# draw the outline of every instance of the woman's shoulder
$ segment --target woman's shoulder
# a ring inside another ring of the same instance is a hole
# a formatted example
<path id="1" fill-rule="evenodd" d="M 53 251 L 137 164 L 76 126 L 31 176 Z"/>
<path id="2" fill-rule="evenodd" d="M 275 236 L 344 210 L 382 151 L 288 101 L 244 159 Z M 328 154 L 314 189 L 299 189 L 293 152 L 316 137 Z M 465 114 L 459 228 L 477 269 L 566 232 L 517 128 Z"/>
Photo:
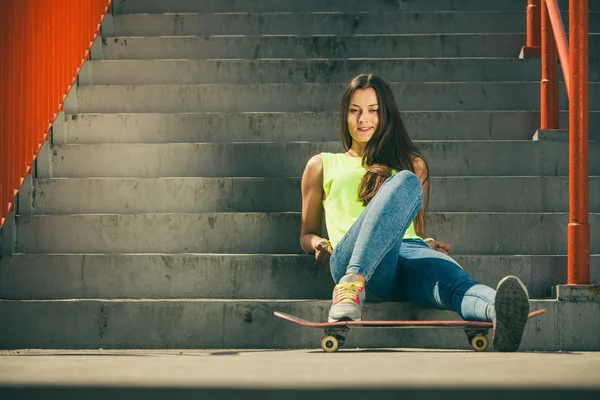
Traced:
<path id="1" fill-rule="evenodd" d="M 307 163 L 302 177 L 303 185 L 307 182 L 310 185 L 322 186 L 322 184 L 324 173 L 323 160 L 321 154 L 316 154 L 309 159 Z"/>
<path id="2" fill-rule="evenodd" d="M 337 153 L 323 152 L 314 155 L 310 158 L 307 164 L 312 166 L 317 165 L 321 165 L 321 166 L 325 163 L 327 163 L 341 156 L 343 156 L 343 153 Z"/>
<path id="3" fill-rule="evenodd" d="M 308 160 L 307 165 L 308 166 L 322 165 L 323 163 L 323 153 L 319 153 L 314 155 Z"/>
<path id="4" fill-rule="evenodd" d="M 339 168 L 354 168 L 357 158 L 347 156 L 343 153 L 335 153 L 323 152 L 313 156 L 308 160 L 306 168 L 309 169 L 327 170 Z"/>
<path id="5" fill-rule="evenodd" d="M 325 170 L 329 170 L 338 166 L 339 166 L 341 157 L 347 157 L 342 153 L 335 153 L 324 152 L 313 155 L 307 162 L 305 170 L 311 175 L 316 174 L 323 174 Z"/>
<path id="6" fill-rule="evenodd" d="M 305 168 L 307 172 L 311 173 L 322 173 L 323 167 L 323 160 L 322 153 L 318 153 L 320 154 L 313 155 L 308 161 Z"/>

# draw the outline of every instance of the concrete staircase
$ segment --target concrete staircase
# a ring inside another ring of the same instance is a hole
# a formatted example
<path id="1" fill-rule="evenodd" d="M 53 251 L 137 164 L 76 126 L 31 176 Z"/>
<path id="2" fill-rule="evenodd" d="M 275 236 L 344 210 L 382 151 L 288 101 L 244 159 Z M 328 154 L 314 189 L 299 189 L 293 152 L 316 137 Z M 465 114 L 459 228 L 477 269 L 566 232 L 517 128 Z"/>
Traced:
<path id="1" fill-rule="evenodd" d="M 600 301 L 591 293 L 583 300 L 551 288 L 566 281 L 566 231 L 568 204 L 568 148 L 565 142 L 531 140 L 539 121 L 540 59 L 516 59 L 525 40 L 525 2 L 518 0 L 293 1 L 289 0 L 117 0 L 87 63 L 53 131 L 52 140 L 38 159 L 36 176 L 20 192 L 11 253 L 0 261 L 0 348 L 294 348 L 317 347 L 322 332 L 293 326 L 272 316 L 275 309 L 315 320 L 325 320 L 333 283 L 327 266 L 316 265 L 299 247 L 300 209 L 300 175 L 310 155 L 342 149 L 336 138 L 338 100 L 343 83 L 359 72 L 372 71 L 391 81 L 410 133 L 430 162 L 432 178 L 428 234 L 453 244 L 455 258 L 481 282 L 494 286 L 505 274 L 519 275 L 530 289 L 533 309 L 546 308 L 549 312 L 528 324 L 522 350 L 600 350 Z M 593 284 L 600 280 L 600 34 L 590 35 L 590 140 L 590 213 Z M 360 330 L 349 333 L 347 346 L 402 346 L 468 348 L 463 332 L 431 330 Z M 453 313 L 419 308 L 411 304 L 367 304 L 367 318 L 457 318 Z M 590 32 L 600 32 L 600 5 L 590 1 Z M 561 112 L 562 126 L 567 127 L 567 114 Z M 568 108 L 563 88 L 561 109 Z"/>

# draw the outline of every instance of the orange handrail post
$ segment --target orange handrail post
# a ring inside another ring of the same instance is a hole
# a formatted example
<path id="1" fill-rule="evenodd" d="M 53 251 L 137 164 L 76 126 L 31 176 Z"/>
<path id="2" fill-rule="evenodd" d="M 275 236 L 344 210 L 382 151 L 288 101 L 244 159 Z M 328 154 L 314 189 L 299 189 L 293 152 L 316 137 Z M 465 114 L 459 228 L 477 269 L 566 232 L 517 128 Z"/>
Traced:
<path id="1" fill-rule="evenodd" d="M 522 58 L 535 57 L 539 57 L 541 54 L 541 47 L 540 36 L 541 28 L 540 24 L 541 18 L 541 13 L 540 6 L 542 0 L 528 0 L 527 13 L 526 12 L 527 20 L 527 31 L 526 46 L 522 46 L 521 55 Z"/>
<path id="2" fill-rule="evenodd" d="M 64 101 L 89 53 L 92 43 L 99 32 L 99 27 L 112 1 L 108 0 L 5 0 L 0 7 L 0 96 L 0 229 L 4 225 L 7 216 L 14 208 L 17 192 L 32 169 L 33 163 L 43 144 L 48 138 L 49 129 L 63 107 Z"/>
<path id="3" fill-rule="evenodd" d="M 568 237 L 568 285 L 586 285 L 590 283 L 590 245 L 588 167 L 588 123 L 589 119 L 588 104 L 588 73 L 588 29 L 589 19 L 588 0 L 569 0 L 569 36 L 571 43 L 568 43 L 557 0 L 545 0 L 541 11 L 542 81 L 540 86 L 541 108 L 541 129 L 558 129 L 558 90 L 556 60 L 557 53 L 563 73 L 566 91 L 569 101 L 569 212 Z"/>
<path id="4" fill-rule="evenodd" d="M 588 92 L 588 66 L 588 20 L 589 16 L 587 0 L 569 0 L 569 28 L 571 44 L 570 55 L 571 89 L 569 97 L 569 204 L 568 247 L 568 285 L 574 285 L 590 284 L 590 228 L 588 220 Z"/>
<path id="5" fill-rule="evenodd" d="M 542 45 L 541 52 L 542 75 L 540 95 L 540 129 L 544 130 L 559 129 L 559 96 L 557 55 L 556 42 L 553 32 L 547 7 L 543 5 L 541 15 L 541 41 Z"/>

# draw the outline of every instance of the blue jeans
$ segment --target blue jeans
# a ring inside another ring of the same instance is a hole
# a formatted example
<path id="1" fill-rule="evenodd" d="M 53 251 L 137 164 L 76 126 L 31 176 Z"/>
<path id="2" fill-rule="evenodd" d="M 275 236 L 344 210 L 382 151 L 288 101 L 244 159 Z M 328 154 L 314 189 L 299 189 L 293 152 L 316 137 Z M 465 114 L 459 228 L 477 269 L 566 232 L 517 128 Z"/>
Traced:
<path id="1" fill-rule="evenodd" d="M 455 262 L 451 257 L 432 249 L 423 241 L 416 239 L 402 240 L 405 232 L 420 210 L 423 196 L 421 182 L 411 171 L 402 171 L 388 178 L 357 220 L 337 245 L 330 259 L 330 266 L 333 279 L 337 283 L 346 273 L 356 273 L 366 277 L 367 301 L 410 301 L 426 307 L 456 311 L 464 320 L 483 321 L 492 321 L 495 290 L 476 281 Z"/>

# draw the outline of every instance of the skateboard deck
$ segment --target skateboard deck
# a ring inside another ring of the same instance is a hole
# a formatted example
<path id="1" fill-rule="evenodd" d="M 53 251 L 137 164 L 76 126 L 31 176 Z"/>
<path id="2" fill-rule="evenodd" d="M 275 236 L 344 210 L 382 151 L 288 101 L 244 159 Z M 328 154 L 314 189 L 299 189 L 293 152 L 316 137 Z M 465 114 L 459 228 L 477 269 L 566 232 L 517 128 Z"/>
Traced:
<path id="1" fill-rule="evenodd" d="M 350 328 L 463 328 L 472 347 L 476 351 L 486 351 L 489 347 L 489 341 L 487 337 L 488 330 L 493 327 L 492 322 L 485 322 L 458 320 L 375 320 L 324 322 L 317 322 L 309 321 L 286 313 L 278 312 L 274 312 L 274 315 L 278 317 L 301 326 L 313 328 L 323 328 L 326 335 L 321 342 L 322 349 L 327 352 L 335 352 L 344 344 L 346 335 Z M 528 317 L 532 318 L 545 313 L 546 309 L 542 309 L 529 313 Z"/>

